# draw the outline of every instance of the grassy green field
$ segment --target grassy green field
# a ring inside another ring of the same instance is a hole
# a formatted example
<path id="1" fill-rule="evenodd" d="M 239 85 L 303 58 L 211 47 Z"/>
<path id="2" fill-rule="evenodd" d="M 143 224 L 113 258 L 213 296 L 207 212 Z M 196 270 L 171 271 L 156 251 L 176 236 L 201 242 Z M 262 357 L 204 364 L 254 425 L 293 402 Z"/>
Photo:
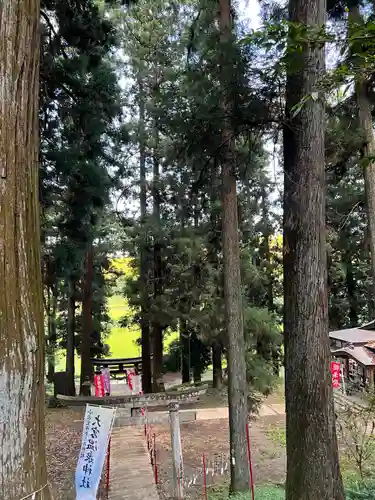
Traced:
<path id="1" fill-rule="evenodd" d="M 120 295 L 115 295 L 110 297 L 108 302 L 109 308 L 109 313 L 113 324 L 109 335 L 105 341 L 110 347 L 110 356 L 115 358 L 120 357 L 136 357 L 141 355 L 141 348 L 135 343 L 140 336 L 140 328 L 136 325 L 131 325 L 125 328 L 121 328 L 118 323 L 121 318 L 126 317 L 131 320 L 133 313 L 126 299 Z"/>
<path id="2" fill-rule="evenodd" d="M 131 325 L 125 328 L 119 327 L 119 320 L 124 317 L 131 319 L 133 314 L 126 299 L 120 295 L 115 295 L 110 297 L 108 302 L 109 308 L 109 312 L 112 322 L 109 335 L 104 341 L 108 345 L 110 350 L 109 357 L 116 358 L 122 358 L 137 357 L 141 356 L 141 347 L 136 342 L 140 337 L 140 329 L 138 325 Z M 57 353 L 56 362 L 57 370 L 61 371 L 65 369 L 65 354 L 62 352 Z M 164 349 L 167 353 L 170 342 L 176 338 L 177 333 L 171 333 L 166 338 L 164 344 Z M 80 372 L 80 359 L 76 356 L 75 369 L 77 376 Z"/>
<path id="3" fill-rule="evenodd" d="M 120 295 L 115 295 L 110 297 L 108 302 L 109 308 L 109 312 L 112 322 L 109 335 L 104 341 L 110 347 L 110 357 L 137 357 L 141 355 L 141 348 L 136 344 L 136 340 L 140 337 L 140 332 L 139 327 L 135 325 L 124 328 L 119 327 L 118 322 L 123 316 L 130 317 L 132 316 L 132 312 L 126 299 Z M 65 369 L 65 354 L 61 351 L 57 356 L 56 362 L 58 371 Z M 80 371 L 80 360 L 78 356 L 76 356 L 75 369 L 77 375 Z"/>
<path id="4" fill-rule="evenodd" d="M 141 356 L 141 348 L 136 342 L 140 337 L 141 333 L 138 325 L 131 325 L 131 320 L 135 312 L 130 307 L 127 299 L 122 294 L 116 294 L 108 298 L 109 314 L 112 322 L 109 335 L 103 341 L 109 345 L 109 357 L 116 358 L 122 358 L 137 357 Z M 124 278 L 134 278 L 135 272 L 131 265 L 130 258 L 119 258 L 113 260 L 112 264 L 114 268 L 122 273 Z M 56 366 L 58 371 L 65 370 L 65 353 L 62 351 L 56 354 Z M 173 332 L 166 336 L 164 343 L 164 351 L 167 352 L 170 342 L 176 338 L 177 334 Z M 119 326 L 119 322 L 124 317 L 128 318 L 129 326 L 123 328 Z M 75 370 L 78 375 L 80 371 L 80 359 L 76 356 Z"/>
<path id="5" fill-rule="evenodd" d="M 106 340 L 106 342 L 110 347 L 110 357 L 134 357 L 141 356 L 141 348 L 136 342 L 140 337 L 141 333 L 138 325 L 132 325 L 126 328 L 122 328 L 117 324 L 121 318 L 126 317 L 131 320 L 133 313 L 128 304 L 126 299 L 122 296 L 116 295 L 109 298 L 109 311 L 111 319 L 113 323 L 110 334 Z M 168 352 L 169 345 L 178 335 L 174 332 L 170 332 L 166 337 L 164 343 L 164 352 Z"/>

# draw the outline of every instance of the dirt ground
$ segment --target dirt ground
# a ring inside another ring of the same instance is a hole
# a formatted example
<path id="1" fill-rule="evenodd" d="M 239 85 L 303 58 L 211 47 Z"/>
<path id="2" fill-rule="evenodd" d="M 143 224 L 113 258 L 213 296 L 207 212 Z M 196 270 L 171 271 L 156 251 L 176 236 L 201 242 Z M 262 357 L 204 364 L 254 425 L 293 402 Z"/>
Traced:
<path id="1" fill-rule="evenodd" d="M 181 425 L 181 434 L 185 477 L 189 479 L 197 476 L 195 485 L 185 486 L 185 496 L 189 499 L 200 499 L 203 485 L 202 462 L 204 453 L 210 471 L 207 476 L 207 485 L 216 486 L 224 483 L 229 477 L 228 471 L 221 475 L 222 462 L 226 462 L 229 451 L 228 426 L 227 420 L 221 420 L 197 421 Z M 285 417 L 277 415 L 262 418 L 252 422 L 250 430 L 251 449 L 252 455 L 254 480 L 255 484 L 273 483 L 277 485 L 283 484 L 285 477 L 285 449 L 281 441 L 277 437 L 285 426 Z M 169 498 L 172 493 L 172 466 L 169 428 L 162 426 L 153 426 L 156 437 L 157 458 L 160 486 L 160 491 L 162 498 Z M 211 470 L 215 470 L 213 476 Z"/>
<path id="2" fill-rule="evenodd" d="M 81 443 L 81 438 L 82 422 L 74 422 L 77 420 L 82 420 L 84 412 L 58 408 L 57 409 L 46 409 L 46 451 L 49 480 L 53 490 L 54 500 L 74 500 L 74 474 Z"/>
<path id="3" fill-rule="evenodd" d="M 74 489 L 74 474 L 80 448 L 83 414 L 83 410 L 57 409 L 46 409 L 46 443 L 49 480 L 52 486 L 55 500 L 75 500 Z M 202 454 L 206 454 L 207 466 L 211 469 L 215 469 L 215 476 L 209 473 L 207 479 L 208 485 L 220 485 L 228 479 L 228 471 L 221 475 L 221 469 L 229 454 L 228 443 L 228 423 L 226 419 L 197 421 L 180 425 L 181 429 L 185 476 L 189 480 L 198 474 L 195 486 L 191 485 L 186 491 L 186 498 L 191 499 L 200 499 L 203 481 L 202 468 Z M 278 484 L 283 483 L 285 475 L 285 448 L 282 442 L 283 430 L 285 426 L 284 415 L 273 415 L 259 418 L 252 422 L 250 432 L 255 484 L 271 483 Z M 171 495 L 172 468 L 169 427 L 155 426 L 158 469 L 160 481 L 160 492 L 164 498 Z M 191 406 L 212 408 L 225 405 L 225 398 L 223 394 L 209 391 L 207 395 Z M 276 391 L 267 400 L 268 404 L 277 404 L 283 401 L 282 391 Z"/>

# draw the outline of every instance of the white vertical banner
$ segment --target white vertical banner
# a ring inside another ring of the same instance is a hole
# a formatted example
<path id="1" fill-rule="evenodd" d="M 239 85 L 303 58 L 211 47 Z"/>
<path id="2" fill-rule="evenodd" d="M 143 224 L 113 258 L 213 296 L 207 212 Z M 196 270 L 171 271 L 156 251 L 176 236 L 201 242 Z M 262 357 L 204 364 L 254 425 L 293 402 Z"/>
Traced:
<path id="1" fill-rule="evenodd" d="M 96 500 L 97 494 L 107 450 L 115 414 L 115 409 L 91 405 L 87 405 L 84 420 L 81 449 L 75 475 L 76 496 L 76 500 Z"/>

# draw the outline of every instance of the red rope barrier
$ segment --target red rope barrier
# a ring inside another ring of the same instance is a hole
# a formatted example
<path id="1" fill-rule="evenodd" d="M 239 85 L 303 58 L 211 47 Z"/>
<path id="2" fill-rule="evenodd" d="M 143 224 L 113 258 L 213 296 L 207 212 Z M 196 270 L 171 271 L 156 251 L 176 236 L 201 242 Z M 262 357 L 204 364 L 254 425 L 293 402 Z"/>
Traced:
<path id="1" fill-rule="evenodd" d="M 202 458 L 203 465 L 204 483 L 204 500 L 207 500 L 207 484 L 206 467 L 206 458 L 204 452 Z"/>
<path id="2" fill-rule="evenodd" d="M 177 487 L 178 491 L 177 492 L 177 496 L 178 500 L 181 500 L 181 489 L 180 476 L 178 473 L 177 482 Z"/>
<path id="3" fill-rule="evenodd" d="M 155 484 L 158 484 L 158 471 L 157 462 L 156 445 L 156 440 L 155 433 L 154 433 L 153 437 L 153 441 L 154 447 L 153 445 L 154 453 L 154 470 Z"/>
<path id="4" fill-rule="evenodd" d="M 252 495 L 252 500 L 254 500 L 255 497 L 254 492 L 254 486 L 253 475 L 252 464 L 251 449 L 249 433 L 249 425 L 247 422 L 246 427 L 246 433 L 248 452 L 249 465 L 250 481 L 250 487 Z"/>
<path id="5" fill-rule="evenodd" d="M 108 493 L 110 486 L 110 460 L 111 444 L 111 440 L 110 438 L 108 442 L 107 457 L 107 465 L 106 484 L 106 489 Z"/>

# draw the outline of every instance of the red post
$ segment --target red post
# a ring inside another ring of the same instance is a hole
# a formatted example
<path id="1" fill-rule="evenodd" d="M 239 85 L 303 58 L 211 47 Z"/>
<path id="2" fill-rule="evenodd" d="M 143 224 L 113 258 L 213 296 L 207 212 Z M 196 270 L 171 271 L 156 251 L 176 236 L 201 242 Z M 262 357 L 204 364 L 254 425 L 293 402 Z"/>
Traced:
<path id="1" fill-rule="evenodd" d="M 108 493 L 110 486 L 110 459 L 111 443 L 111 439 L 109 439 L 107 453 L 107 465 L 106 484 L 106 489 Z"/>
<path id="2" fill-rule="evenodd" d="M 207 500 L 207 483 L 206 466 L 206 458 L 204 452 L 202 457 L 203 467 L 203 471 L 204 489 L 204 500 Z"/>
<path id="3" fill-rule="evenodd" d="M 251 449 L 249 433 L 249 425 L 247 421 L 246 426 L 246 434 L 248 450 L 249 467 L 250 477 L 250 487 L 252 495 L 252 500 L 254 500 L 255 497 L 254 492 L 254 486 L 253 475 L 252 464 Z"/>
<path id="4" fill-rule="evenodd" d="M 151 446 L 150 440 L 151 428 L 151 427 L 152 426 L 148 425 L 147 432 L 147 445 L 149 451 Z"/>
<path id="5" fill-rule="evenodd" d="M 178 500 L 181 500 L 181 490 L 180 475 L 178 475 Z"/>
<path id="6" fill-rule="evenodd" d="M 154 470 L 155 484 L 158 484 L 158 471 L 157 462 L 156 445 L 156 441 L 155 432 L 153 435 L 154 453 Z"/>

